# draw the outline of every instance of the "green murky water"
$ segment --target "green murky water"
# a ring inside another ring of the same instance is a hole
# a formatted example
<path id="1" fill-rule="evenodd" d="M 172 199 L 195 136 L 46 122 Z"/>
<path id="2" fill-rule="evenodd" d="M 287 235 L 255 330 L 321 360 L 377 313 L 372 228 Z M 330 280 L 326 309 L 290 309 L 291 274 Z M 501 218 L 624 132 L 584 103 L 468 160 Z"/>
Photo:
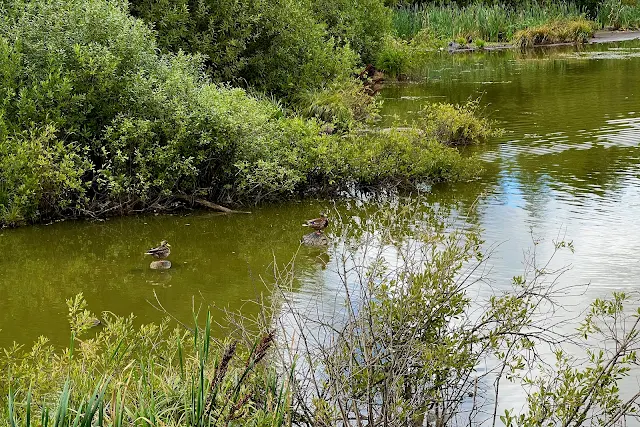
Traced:
<path id="1" fill-rule="evenodd" d="M 623 43 L 579 49 L 538 50 L 525 55 L 510 51 L 485 54 L 439 55 L 425 71 L 425 82 L 387 87 L 383 92 L 385 123 L 393 121 L 393 114 L 406 121 L 424 104 L 433 101 L 459 102 L 480 97 L 486 113 L 508 131 L 503 138 L 476 149 L 488 163 L 488 171 L 482 181 L 433 189 L 430 200 L 443 204 L 460 203 L 463 207 L 475 206 L 473 217 L 462 218 L 482 225 L 487 246 L 496 244 L 492 273 L 497 288 L 522 270 L 523 250 L 531 246 L 531 229 L 536 237 L 551 239 L 561 235 L 575 243 L 576 254 L 562 256 L 557 262 L 574 266 L 563 278 L 567 284 L 588 284 L 578 297 L 573 297 L 568 311 L 575 314 L 596 297 L 608 295 L 612 290 L 636 290 L 640 284 L 640 228 L 636 223 L 640 208 L 640 43 Z M 149 304 L 155 293 L 170 311 L 185 320 L 191 317 L 192 304 L 208 303 L 253 314 L 258 308 L 245 302 L 258 296 L 273 275 L 274 260 L 284 264 L 299 251 L 298 241 L 304 232 L 300 220 L 315 216 L 322 208 L 335 209 L 331 202 L 299 202 L 255 209 L 253 214 L 228 216 L 205 212 L 176 216 L 150 216 L 115 219 L 102 222 L 68 222 L 0 232 L 0 347 L 15 341 L 26 343 L 43 334 L 64 345 L 68 340 L 65 299 L 83 291 L 93 312 L 135 313 L 141 321 L 157 320 L 162 315 Z M 300 283 L 291 303 L 309 308 L 323 295 L 335 302 L 336 275 L 325 265 L 335 254 L 303 249 L 296 260 Z M 173 269 L 163 272 L 150 270 L 144 251 L 164 238 L 171 242 Z M 348 215 L 358 215 L 361 208 L 348 201 L 337 208 Z M 213 312 L 218 320 L 223 319 L 220 311 Z"/>
<path id="2" fill-rule="evenodd" d="M 264 289 L 263 281 L 273 277 L 274 259 L 283 263 L 290 260 L 299 247 L 298 241 L 306 229 L 301 228 L 302 219 L 311 214 L 317 214 L 323 205 L 309 202 L 260 209 L 251 215 L 222 215 L 206 212 L 172 216 L 146 216 L 112 219 L 102 222 L 74 221 L 2 231 L 0 239 L 0 346 L 13 342 L 28 343 L 40 335 L 45 335 L 57 343 L 67 343 L 69 338 L 65 299 L 83 291 L 92 312 L 111 311 L 120 315 L 134 314 L 143 322 L 158 320 L 163 315 L 148 303 L 155 302 L 154 292 L 169 311 L 185 321 L 190 321 L 193 305 L 212 304 L 219 309 L 242 310 L 249 315 L 257 313 L 257 306 L 245 302 L 256 299 Z M 164 272 L 149 269 L 151 257 L 142 255 L 147 248 L 158 244 L 161 239 L 167 239 L 172 245 L 172 268 Z M 302 274 L 319 263 L 317 251 L 307 250 L 300 253 L 297 264 Z M 214 309 L 216 320 L 222 320 L 223 313 Z"/>

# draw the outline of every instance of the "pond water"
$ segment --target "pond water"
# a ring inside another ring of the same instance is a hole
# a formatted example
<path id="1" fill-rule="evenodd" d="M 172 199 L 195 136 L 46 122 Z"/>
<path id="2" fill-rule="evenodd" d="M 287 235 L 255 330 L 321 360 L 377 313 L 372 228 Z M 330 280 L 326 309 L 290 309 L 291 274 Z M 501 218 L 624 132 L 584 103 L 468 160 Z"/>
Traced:
<path id="1" fill-rule="evenodd" d="M 384 91 L 386 122 L 394 116 L 409 118 L 426 102 L 437 100 L 461 103 L 479 97 L 486 114 L 507 131 L 504 137 L 477 149 L 479 155 L 488 162 L 488 173 L 480 183 L 449 186 L 436 192 L 433 197 L 446 203 L 457 202 L 470 206 L 477 201 L 474 218 L 484 230 L 484 239 L 490 244 L 500 244 L 492 262 L 497 279 L 507 279 L 522 270 L 523 250 L 532 246 L 532 236 L 549 240 L 560 237 L 574 242 L 576 252 L 559 260 L 574 266 L 564 279 L 573 284 L 590 284 L 581 298 L 586 305 L 595 298 L 608 295 L 615 290 L 635 291 L 640 288 L 640 228 L 636 223 L 640 210 L 640 43 L 628 43 L 531 51 L 525 54 L 514 52 L 494 52 L 487 55 L 460 55 L 444 56 L 424 72 L 428 79 L 423 83 L 391 87 Z"/>
<path id="2" fill-rule="evenodd" d="M 436 101 L 461 102 L 479 97 L 485 113 L 507 131 L 504 137 L 474 149 L 487 163 L 487 172 L 480 181 L 434 188 L 428 199 L 435 203 L 458 206 L 470 214 L 461 220 L 480 224 L 487 247 L 494 246 L 491 274 L 496 288 L 509 285 L 511 277 L 522 272 L 523 252 L 532 246 L 532 237 L 549 240 L 561 237 L 574 242 L 575 254 L 561 254 L 557 263 L 574 267 L 561 278 L 568 285 L 580 285 L 580 291 L 567 301 L 567 314 L 576 315 L 595 298 L 608 296 L 613 290 L 635 291 L 640 288 L 640 228 L 636 223 L 640 210 L 640 45 L 637 41 L 597 46 L 539 49 L 525 54 L 509 51 L 475 54 L 437 55 L 424 71 L 424 82 L 392 85 L 383 90 L 385 124 L 397 118 L 408 120 L 426 103 Z M 122 316 L 134 312 L 140 321 L 156 321 L 163 315 L 152 306 L 155 291 L 166 308 L 180 318 L 189 321 L 194 305 L 215 304 L 214 317 L 222 323 L 224 307 L 255 315 L 259 307 L 248 302 L 265 290 L 262 280 L 271 281 L 274 265 L 284 265 L 297 253 L 298 284 L 293 303 L 311 306 L 319 294 L 335 295 L 336 277 L 326 266 L 333 254 L 315 250 L 300 250 L 298 242 L 305 231 L 300 225 L 303 219 L 312 218 L 324 209 L 356 216 L 369 208 L 361 201 L 340 202 L 304 201 L 254 209 L 252 215 L 222 215 L 206 212 L 168 216 L 149 215 L 95 222 L 81 220 L 0 231 L 0 347 L 15 341 L 25 344 L 44 334 L 60 345 L 68 342 L 65 299 L 83 291 L 92 312 L 111 311 Z M 171 242 L 173 269 L 153 272 L 143 252 L 164 238 Z M 541 258 L 551 254 L 552 245 L 541 245 Z"/>
<path id="3" fill-rule="evenodd" d="M 563 326 L 564 332 L 573 332 L 579 316 L 595 298 L 609 298 L 614 291 L 623 291 L 637 298 L 640 287 L 640 228 L 636 222 L 640 213 L 640 43 L 629 42 L 580 48 L 540 49 L 523 54 L 518 52 L 495 52 L 485 55 L 444 55 L 425 71 L 426 80 L 422 83 L 393 86 L 385 90 L 385 123 L 389 124 L 398 119 L 408 120 L 427 103 L 433 101 L 463 102 L 479 98 L 486 114 L 507 131 L 504 137 L 473 150 L 488 162 L 488 170 L 482 182 L 449 186 L 437 189 L 430 197 L 442 203 L 460 203 L 471 211 L 465 220 L 480 224 L 487 247 L 497 245 L 489 263 L 492 267 L 493 289 L 479 289 L 476 299 L 481 300 L 497 289 L 507 289 L 512 276 L 522 274 L 525 252 L 533 246 L 533 239 L 547 241 L 537 246 L 538 260 L 548 259 L 553 253 L 552 239 L 573 241 L 575 252 L 565 251 L 555 255 L 553 265 L 571 267 L 560 279 L 561 286 L 573 287 L 559 301 L 563 309 L 555 312 L 556 320 L 574 319 Z M 519 385 L 506 383 L 502 387 L 501 408 L 520 407 L 527 395 Z M 634 395 L 638 389 L 638 372 L 622 383 L 623 395 Z"/>

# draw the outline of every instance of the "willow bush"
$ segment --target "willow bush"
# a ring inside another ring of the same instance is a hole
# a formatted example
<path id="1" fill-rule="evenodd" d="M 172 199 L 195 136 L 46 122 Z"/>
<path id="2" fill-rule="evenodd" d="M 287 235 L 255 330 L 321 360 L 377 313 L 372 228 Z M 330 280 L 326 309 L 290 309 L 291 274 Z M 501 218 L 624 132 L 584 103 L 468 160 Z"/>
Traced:
<path id="1" fill-rule="evenodd" d="M 183 51 L 205 55 L 208 73 L 218 82 L 230 82 L 236 85 L 247 85 L 294 103 L 296 94 L 306 91 L 321 90 L 326 84 L 350 75 L 358 63 L 369 61 L 378 49 L 382 39 L 390 30 L 390 12 L 380 0 L 326 0 L 313 2 L 306 0 L 254 0 L 246 1 L 226 0 L 222 2 L 207 0 L 169 0 L 161 2 L 146 0 L 132 0 L 130 7 L 133 14 L 152 24 L 158 35 L 159 46 L 167 52 Z"/>
<path id="2" fill-rule="evenodd" d="M 533 426 L 615 426 L 636 415 L 639 396 L 632 388 L 622 389 L 637 362 L 640 326 L 640 309 L 630 309 L 639 299 L 617 292 L 609 299 L 596 299 L 586 312 L 571 319 L 558 315 L 565 300 L 583 292 L 561 284 L 561 277 L 567 269 L 552 261 L 558 251 L 574 250 L 571 242 L 535 240 L 524 258 L 522 274 L 511 278 L 495 279 L 491 273 L 491 252 L 480 239 L 479 230 L 471 224 L 463 229 L 455 226 L 456 217 L 441 207 L 429 206 L 422 200 L 400 198 L 364 215 L 343 215 L 334 226 L 339 232 L 326 271 L 334 280 L 331 297 L 315 297 L 313 309 L 295 302 L 296 262 L 277 273 L 272 292 L 276 316 L 278 346 L 273 354 L 285 371 L 295 370 L 289 385 L 293 395 L 292 408 L 300 426 L 476 426 L 480 425 Z M 525 396 L 520 403 L 507 394 L 522 385 Z M 540 255 L 547 244 L 551 248 L 549 258 Z M 569 322 L 576 325 L 575 331 L 566 330 Z"/>

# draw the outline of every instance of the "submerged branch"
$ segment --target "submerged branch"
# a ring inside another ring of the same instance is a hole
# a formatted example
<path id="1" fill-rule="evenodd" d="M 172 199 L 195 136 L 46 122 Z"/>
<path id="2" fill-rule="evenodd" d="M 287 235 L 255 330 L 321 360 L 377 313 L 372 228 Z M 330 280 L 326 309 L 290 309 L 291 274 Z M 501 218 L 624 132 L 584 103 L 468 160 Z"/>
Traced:
<path id="1" fill-rule="evenodd" d="M 183 195 L 175 195 L 176 198 L 187 201 L 192 205 L 197 204 L 208 208 L 217 211 L 229 214 L 234 213 L 251 214 L 251 212 L 245 211 L 241 211 L 233 210 L 218 204 L 202 199 L 191 196 Z"/>

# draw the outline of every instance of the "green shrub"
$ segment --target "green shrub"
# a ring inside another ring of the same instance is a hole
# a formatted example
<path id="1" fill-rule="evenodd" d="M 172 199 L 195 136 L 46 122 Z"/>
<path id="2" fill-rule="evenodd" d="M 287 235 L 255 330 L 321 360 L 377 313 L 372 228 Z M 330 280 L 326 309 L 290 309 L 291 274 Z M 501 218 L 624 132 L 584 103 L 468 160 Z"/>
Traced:
<path id="1" fill-rule="evenodd" d="M 48 127 L 42 130 L 38 129 L 11 137 L 0 139 L 0 224 L 18 225 L 24 221 L 36 220 L 40 216 L 49 217 L 55 214 L 73 210 L 86 191 L 82 177 L 90 168 L 90 164 L 77 151 L 77 147 L 65 144 L 55 138 L 55 129 Z"/>
<path id="2" fill-rule="evenodd" d="M 421 29 L 411 40 L 407 41 L 394 37 L 390 36 L 385 39 L 385 43 L 376 60 L 375 64 L 377 68 L 383 71 L 391 77 L 407 77 L 420 78 L 424 77 L 423 69 L 433 51 L 444 46 L 443 40 L 438 40 L 429 29 Z"/>
<path id="3" fill-rule="evenodd" d="M 475 158 L 465 158 L 456 150 L 446 146 L 414 129 L 390 129 L 390 130 L 368 135 L 365 141 L 354 137 L 349 143 L 349 148 L 353 153 L 349 171 L 358 182 L 374 184 L 382 182 L 440 182 L 466 180 L 477 177 L 482 170 L 481 162 Z"/>
<path id="4" fill-rule="evenodd" d="M 408 72 L 411 59 L 411 48 L 409 44 L 402 40 L 389 37 L 384 41 L 386 42 L 376 57 L 375 67 L 385 72 L 390 77 L 397 77 Z"/>
<path id="5" fill-rule="evenodd" d="M 260 15 L 259 27 L 249 43 L 243 60 L 246 64 L 239 76 L 257 89 L 290 100 L 303 91 L 321 88 L 332 81 L 344 79 L 354 72 L 357 56 L 348 45 L 338 45 L 335 39 L 328 37 L 325 27 L 310 14 L 308 9 L 297 0 L 274 0 L 267 3 Z"/>
<path id="6" fill-rule="evenodd" d="M 383 0 L 322 0 L 310 2 L 312 9 L 320 21 L 326 24 L 328 33 L 336 40 L 340 40 L 347 43 L 360 56 L 361 62 L 368 63 L 372 62 L 382 45 L 383 39 L 391 30 L 391 11 L 384 4 Z"/>
<path id="7" fill-rule="evenodd" d="M 365 123 L 369 123 L 378 117 L 379 103 L 375 98 L 367 94 L 362 84 L 357 81 L 349 80 L 342 83 L 335 83 L 323 90 L 309 91 L 300 95 L 299 99 L 296 103 L 304 116 L 317 118 L 322 121 L 330 123 L 338 130 L 350 130 Z"/>
<path id="8" fill-rule="evenodd" d="M 362 0 L 355 2 L 330 1 L 316 6 L 319 16 L 315 15 L 310 2 L 295 0 L 248 1 L 226 0 L 221 2 L 210 0 L 168 0 L 160 2 L 148 0 L 133 0 L 131 7 L 134 14 L 153 24 L 158 33 L 160 46 L 167 52 L 183 51 L 205 55 L 207 68 L 214 80 L 244 86 L 248 85 L 290 101 L 300 92 L 322 88 L 326 82 L 345 77 L 354 70 L 358 55 L 350 49 L 350 43 L 362 52 L 374 51 L 388 25 L 387 10 L 378 4 L 380 0 Z M 329 32 L 323 19 L 330 23 Z"/>
<path id="9" fill-rule="evenodd" d="M 12 2 L 0 19 L 0 90 L 5 96 L 0 99 L 0 208 L 2 225 L 63 216 L 120 214 L 170 203 L 173 197 L 187 194 L 237 203 L 278 199 L 318 188 L 324 190 L 361 183 L 384 183 L 387 179 L 438 180 L 457 177 L 459 168 L 445 165 L 465 162 L 458 154 L 418 140 L 403 141 L 400 146 L 417 150 L 418 162 L 441 162 L 445 167 L 401 167 L 396 170 L 382 160 L 365 171 L 367 150 L 380 151 L 380 141 L 374 137 L 350 135 L 324 135 L 322 121 L 330 121 L 343 130 L 357 127 L 353 123 L 374 116 L 377 104 L 364 94 L 361 87 L 345 78 L 332 81 L 332 71 L 321 67 L 312 72 L 301 69 L 314 62 L 299 63 L 301 55 L 274 48 L 287 46 L 287 39 L 299 49 L 301 33 L 278 34 L 275 12 L 262 18 L 273 23 L 264 39 L 281 37 L 283 42 L 272 45 L 275 50 L 255 54 L 246 69 L 258 68 L 280 61 L 295 72 L 286 75 L 284 67 L 274 71 L 283 75 L 267 86 L 285 88 L 293 84 L 296 71 L 310 79 L 300 87 L 313 87 L 313 73 L 327 74 L 326 89 L 302 91 L 296 102 L 306 102 L 305 113 L 311 120 L 286 114 L 282 107 L 264 96 L 250 96 L 245 90 L 209 82 L 203 71 L 203 57 L 181 53 L 161 56 L 157 50 L 153 32 L 140 20 L 130 16 L 122 3 L 99 0 L 39 0 Z M 313 52 L 329 45 L 325 42 L 307 50 L 318 60 L 337 61 Z M 409 165 L 409 152 L 395 152 L 398 164 Z M 346 62 L 353 60 L 353 53 L 346 47 L 324 52 L 344 52 Z M 297 29 L 303 31 L 305 17 L 299 12 Z"/>
<path id="10" fill-rule="evenodd" d="M 157 33 L 157 44 L 167 52 L 177 52 L 181 50 L 185 52 L 205 54 L 210 74 L 218 81 L 230 81 L 237 77 L 246 63 L 246 55 L 247 45 L 254 31 L 262 2 L 255 0 L 238 1 L 234 0 L 204 1 L 198 0 L 131 0 L 129 3 L 132 14 L 152 24 Z"/>
<path id="11" fill-rule="evenodd" d="M 239 172 L 238 164 L 258 159 L 247 154 L 261 145 L 289 147 L 298 140 L 319 132 L 317 123 L 284 118 L 280 109 L 268 101 L 249 97 L 244 91 L 209 84 L 202 77 L 200 59 L 182 54 L 161 57 L 157 54 L 152 32 L 140 21 L 132 18 L 115 1 L 60 1 L 16 2 L 2 19 L 0 53 L 11 60 L 2 64 L 3 101 L 0 117 L 4 118 L 0 139 L 6 159 L 16 157 L 23 160 L 4 172 L 3 210 L 7 212 L 25 211 L 17 217 L 28 219 L 54 213 L 55 209 L 41 209 L 45 196 L 60 202 L 58 207 L 77 206 L 101 211 L 119 206 L 125 210 L 155 198 L 177 193 L 202 191 L 215 198 L 230 193 L 240 199 L 262 194 L 263 190 L 234 185 Z M 50 162 L 53 170 L 67 171 L 68 181 L 37 172 L 32 177 L 48 180 L 49 184 L 30 184 L 29 171 L 23 167 L 41 156 Z M 35 123 L 47 128 L 47 139 L 56 150 L 50 153 L 38 148 L 23 150 L 21 140 L 41 141 L 30 134 Z M 291 174 L 279 174 L 279 184 L 284 192 L 291 188 Z M 26 189 L 16 196 L 17 180 L 24 180 Z M 73 163 L 77 172 L 70 173 Z M 75 192 L 66 191 L 69 184 Z M 263 149 L 269 153 L 279 150 Z"/>
<path id="12" fill-rule="evenodd" d="M 416 122 L 417 127 L 423 129 L 430 136 L 444 145 L 449 146 L 461 146 L 485 142 L 491 138 L 502 135 L 502 130 L 494 127 L 492 122 L 479 116 L 479 100 L 473 100 L 461 105 L 455 105 L 444 103 L 429 104 L 420 112 L 420 119 Z"/>

